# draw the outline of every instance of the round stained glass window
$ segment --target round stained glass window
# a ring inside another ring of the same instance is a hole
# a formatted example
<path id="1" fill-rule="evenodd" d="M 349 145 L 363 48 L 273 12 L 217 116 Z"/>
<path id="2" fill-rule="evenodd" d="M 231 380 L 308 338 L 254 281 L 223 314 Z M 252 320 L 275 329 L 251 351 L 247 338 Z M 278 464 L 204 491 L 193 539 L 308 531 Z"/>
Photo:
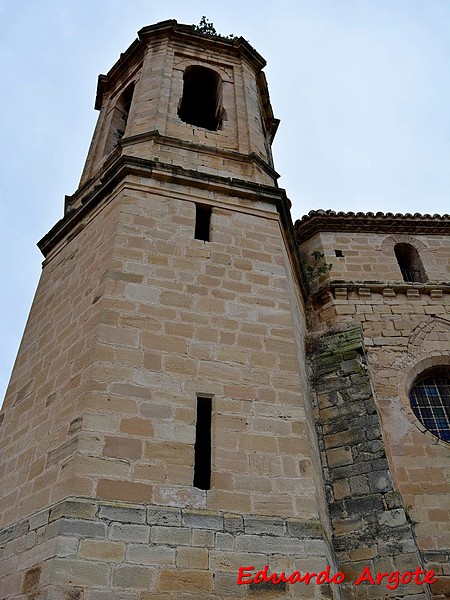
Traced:
<path id="1" fill-rule="evenodd" d="M 450 442 L 450 367 L 438 367 L 428 370 L 417 378 L 410 391 L 410 400 L 412 409 L 416 416 L 427 430 L 440 439 Z"/>

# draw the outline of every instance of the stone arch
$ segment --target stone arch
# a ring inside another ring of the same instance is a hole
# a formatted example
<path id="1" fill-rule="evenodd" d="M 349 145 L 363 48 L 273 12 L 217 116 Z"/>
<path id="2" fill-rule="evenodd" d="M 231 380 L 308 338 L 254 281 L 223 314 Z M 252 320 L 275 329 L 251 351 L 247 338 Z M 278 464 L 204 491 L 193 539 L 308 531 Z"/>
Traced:
<path id="1" fill-rule="evenodd" d="M 427 245 L 421 241 L 416 239 L 409 235 L 405 234 L 396 234 L 385 238 L 381 245 L 381 249 L 383 253 L 390 254 L 394 253 L 394 248 L 396 244 L 408 244 L 414 247 L 419 253 L 424 252 L 428 252 L 430 251 Z"/>
<path id="2" fill-rule="evenodd" d="M 234 83 L 233 75 L 233 71 L 232 67 L 213 62 L 207 62 L 194 58 L 190 58 L 180 55 L 176 55 L 174 62 L 174 69 L 183 72 L 190 66 L 201 66 L 213 70 L 220 76 L 224 83 Z"/>
<path id="3" fill-rule="evenodd" d="M 419 355 L 422 351 L 423 345 L 429 335 L 436 331 L 447 332 L 450 336 L 450 320 L 443 317 L 438 317 L 430 316 L 427 320 L 423 321 L 416 326 L 410 334 L 408 341 L 408 354 L 414 357 Z"/>

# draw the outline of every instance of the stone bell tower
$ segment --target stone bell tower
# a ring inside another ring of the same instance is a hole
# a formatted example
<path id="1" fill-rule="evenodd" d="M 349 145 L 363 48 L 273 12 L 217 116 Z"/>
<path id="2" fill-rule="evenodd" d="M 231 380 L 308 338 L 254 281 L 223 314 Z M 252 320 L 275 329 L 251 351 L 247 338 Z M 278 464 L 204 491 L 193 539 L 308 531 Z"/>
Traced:
<path id="1" fill-rule="evenodd" d="M 4 548 L 0 579 L 1 599 L 135 600 L 243 597 L 253 591 L 236 583 L 239 565 L 310 571 L 333 565 L 317 444 L 307 390 L 304 354 L 305 319 L 296 249 L 285 191 L 277 187 L 270 149 L 278 124 L 271 109 L 261 56 L 244 40 L 201 35 L 191 27 L 168 21 L 144 28 L 106 76 L 100 75 L 95 106 L 100 113 L 78 191 L 66 199 L 64 216 L 38 244 L 46 260 L 0 418 L 1 540 Z M 309 597 L 326 598 L 338 592 L 325 585 L 306 588 Z M 291 598 L 294 586 L 279 585 L 276 592 Z"/>

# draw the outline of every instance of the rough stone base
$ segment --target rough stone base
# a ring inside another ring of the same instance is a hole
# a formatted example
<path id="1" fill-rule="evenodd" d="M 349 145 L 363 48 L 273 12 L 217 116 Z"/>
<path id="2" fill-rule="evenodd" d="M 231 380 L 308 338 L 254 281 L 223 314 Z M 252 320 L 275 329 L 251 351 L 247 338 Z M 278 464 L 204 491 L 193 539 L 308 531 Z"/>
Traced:
<path id="1" fill-rule="evenodd" d="M 310 344 L 311 371 L 316 398 L 315 414 L 327 497 L 333 531 L 333 544 L 339 567 L 347 575 L 341 590 L 344 599 L 368 598 L 430 598 L 428 586 L 413 583 L 399 585 L 395 590 L 388 589 L 386 584 L 353 586 L 367 565 L 371 574 L 413 571 L 419 566 L 423 568 L 424 562 L 414 536 L 412 523 L 408 520 L 400 494 L 394 489 L 368 370 L 360 327 L 351 327 L 342 331 L 322 335 Z"/>
<path id="2" fill-rule="evenodd" d="M 0 564 L 0 600 L 194 600 L 199 598 L 213 600 L 248 597 L 329 599 L 338 597 L 337 586 L 298 583 L 281 585 L 236 585 L 239 566 L 254 566 L 256 572 L 268 564 L 269 572 L 320 571 L 330 564 L 330 558 L 320 525 L 291 519 L 249 516 L 166 507 L 94 501 L 85 499 L 70 499 L 39 513 L 0 532 L 0 545 L 3 549 Z"/>

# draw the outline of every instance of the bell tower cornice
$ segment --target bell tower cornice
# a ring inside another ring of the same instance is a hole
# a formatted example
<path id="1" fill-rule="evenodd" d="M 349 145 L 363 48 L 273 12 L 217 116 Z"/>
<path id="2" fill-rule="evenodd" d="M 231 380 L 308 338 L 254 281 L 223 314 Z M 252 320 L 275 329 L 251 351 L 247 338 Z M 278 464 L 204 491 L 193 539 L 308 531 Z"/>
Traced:
<path id="1" fill-rule="evenodd" d="M 220 36 L 211 36 L 196 32 L 193 25 L 180 24 L 175 20 L 167 20 L 142 28 L 138 33 L 138 37 L 120 57 L 106 75 L 99 75 L 95 105 L 95 109 L 101 110 L 103 95 L 108 92 L 110 84 L 121 76 L 122 72 L 142 57 L 148 45 L 157 44 L 164 38 L 170 38 L 183 44 L 198 45 L 201 39 L 201 46 L 215 52 L 221 50 L 226 53 L 233 53 L 236 57 L 245 58 L 258 73 L 267 65 L 265 60 L 242 36 L 231 39 Z"/>

